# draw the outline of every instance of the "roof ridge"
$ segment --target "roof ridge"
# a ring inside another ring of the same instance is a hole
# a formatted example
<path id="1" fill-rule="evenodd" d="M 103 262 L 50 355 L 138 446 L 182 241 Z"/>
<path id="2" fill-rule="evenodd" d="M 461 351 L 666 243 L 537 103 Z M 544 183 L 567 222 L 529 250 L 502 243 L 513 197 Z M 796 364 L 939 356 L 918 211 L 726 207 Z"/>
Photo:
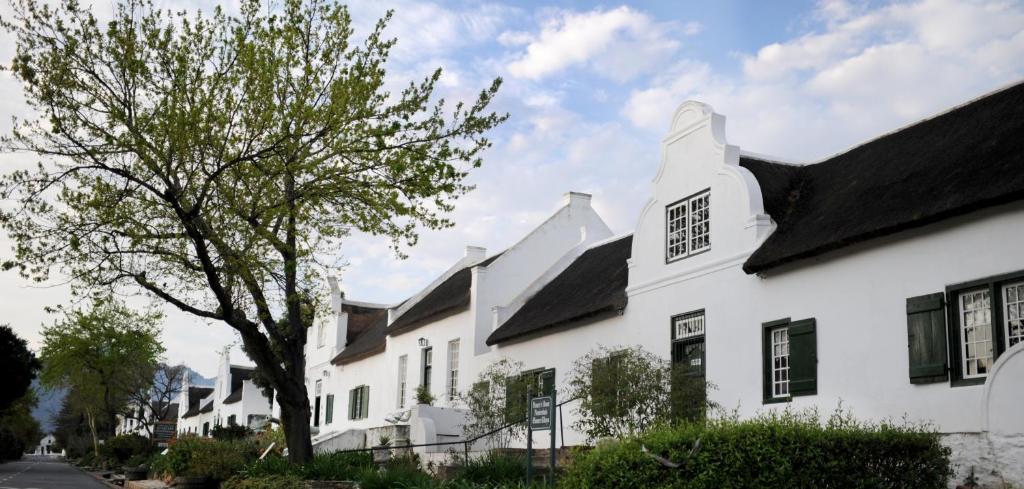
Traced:
<path id="1" fill-rule="evenodd" d="M 1024 86 L 1024 79 L 1019 79 L 1015 81 L 1008 83 L 997 88 L 974 97 L 955 105 L 936 112 L 930 115 L 902 125 L 894 129 L 850 146 L 816 161 L 810 162 L 802 166 L 810 166 L 828 162 L 846 154 L 880 140 L 894 135 L 921 124 L 940 118 L 958 110 L 963 109 L 980 101 L 1023 84 Z"/>

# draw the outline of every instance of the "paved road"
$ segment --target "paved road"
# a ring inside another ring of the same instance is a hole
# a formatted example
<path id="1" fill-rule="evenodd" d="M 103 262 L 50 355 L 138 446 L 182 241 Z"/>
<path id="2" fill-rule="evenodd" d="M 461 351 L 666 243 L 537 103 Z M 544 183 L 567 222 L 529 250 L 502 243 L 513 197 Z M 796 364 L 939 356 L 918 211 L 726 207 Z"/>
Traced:
<path id="1" fill-rule="evenodd" d="M 87 474 L 55 457 L 42 455 L 26 455 L 22 460 L 0 464 L 0 489 L 104 489 L 108 487 Z"/>

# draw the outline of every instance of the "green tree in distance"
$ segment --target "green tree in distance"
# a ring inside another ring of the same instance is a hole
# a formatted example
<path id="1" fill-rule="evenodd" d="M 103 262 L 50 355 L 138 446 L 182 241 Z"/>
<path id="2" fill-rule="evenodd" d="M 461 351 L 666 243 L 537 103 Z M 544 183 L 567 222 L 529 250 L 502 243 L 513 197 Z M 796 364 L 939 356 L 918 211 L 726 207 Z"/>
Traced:
<path id="1" fill-rule="evenodd" d="M 258 378 L 275 391 L 292 461 L 311 460 L 310 408 L 304 380 L 306 330 L 327 307 L 320 295 L 325 268 L 336 262 L 339 243 L 353 229 L 388 237 L 397 255 L 401 245 L 415 245 L 420 227 L 438 229 L 453 225 L 448 216 L 457 198 L 472 189 L 463 181 L 490 143 L 485 134 L 508 117 L 487 110 L 501 84 L 498 78 L 470 104 L 448 105 L 432 96 L 441 69 L 393 94 L 385 87 L 385 65 L 394 42 L 382 36 L 389 14 L 360 42 L 352 42 L 352 23 L 347 7 L 323 0 L 288 0 L 268 11 L 257 0 L 245 0 L 234 17 L 216 9 L 211 16 L 155 10 L 150 0 L 118 1 L 110 21 L 101 22 L 75 0 L 57 0 L 56 6 L 36 0 L 12 0 L 12 16 L 2 24 L 18 39 L 12 68 L 38 118 L 18 121 L 4 143 L 8 149 L 44 156 L 37 169 L 13 171 L 0 178 L 0 194 L 19 205 L 0 215 L 0 224 L 15 241 L 16 259 L 4 264 L 40 281 L 54 268 L 72 277 L 79 288 L 138 286 L 179 309 L 204 319 L 226 323 L 240 334 L 245 352 L 257 364 Z"/>
<path id="2" fill-rule="evenodd" d="M 77 309 L 66 312 L 64 317 L 42 331 L 44 345 L 41 352 L 43 368 L 40 378 L 43 385 L 49 388 L 67 388 L 74 394 L 72 406 L 84 414 L 92 435 L 94 449 L 98 455 L 98 440 L 97 419 L 101 419 L 107 436 L 116 424 L 116 417 L 133 393 L 144 389 L 144 383 L 152 382 L 158 365 L 158 361 L 164 350 L 159 341 L 161 313 L 154 311 L 140 313 L 130 309 L 115 299 L 108 296 L 94 299 L 87 309 Z"/>

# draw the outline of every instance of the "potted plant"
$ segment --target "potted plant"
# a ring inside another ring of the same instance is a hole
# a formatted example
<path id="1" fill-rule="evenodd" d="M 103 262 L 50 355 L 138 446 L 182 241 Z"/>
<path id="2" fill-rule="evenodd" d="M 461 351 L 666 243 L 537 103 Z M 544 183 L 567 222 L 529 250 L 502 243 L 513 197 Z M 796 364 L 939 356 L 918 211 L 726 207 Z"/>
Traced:
<path id="1" fill-rule="evenodd" d="M 389 436 L 381 435 L 379 439 L 378 445 L 373 448 L 372 453 L 373 461 L 374 463 L 383 464 L 388 462 L 391 458 L 391 454 L 390 445 L 391 441 Z"/>
<path id="2" fill-rule="evenodd" d="M 415 393 L 415 399 L 417 404 L 424 405 L 432 405 L 436 398 L 431 394 L 428 388 L 424 385 L 421 385 L 416 388 Z"/>

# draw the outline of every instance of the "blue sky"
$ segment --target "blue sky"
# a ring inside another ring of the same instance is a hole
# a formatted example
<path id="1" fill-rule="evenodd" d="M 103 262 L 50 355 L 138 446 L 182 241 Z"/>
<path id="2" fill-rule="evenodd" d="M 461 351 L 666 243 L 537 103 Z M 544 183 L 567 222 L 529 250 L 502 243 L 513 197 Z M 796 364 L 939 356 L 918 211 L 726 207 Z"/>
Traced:
<path id="1" fill-rule="evenodd" d="M 926 0 L 864 3 L 830 0 L 780 2 L 700 1 L 609 3 L 579 2 L 351 2 L 358 34 L 371 26 L 387 7 L 397 11 L 388 32 L 400 40 L 390 64 L 390 83 L 398 86 L 441 66 L 446 71 L 438 94 L 450 100 L 469 99 L 498 75 L 506 81 L 495 107 L 512 115 L 509 122 L 493 133 L 494 147 L 486 153 L 484 166 L 469 177 L 478 188 L 458 202 L 453 229 L 425 232 L 407 260 L 397 261 L 382 239 L 355 235 L 341 247 L 349 266 L 339 271 L 348 298 L 395 303 L 414 293 L 460 258 L 466 245 L 486 246 L 492 254 L 510 245 L 556 210 L 565 191 L 591 192 L 594 205 L 616 233 L 630 232 L 658 165 L 659 143 L 674 108 L 688 98 L 707 102 L 726 117 L 727 138 L 742 149 L 797 162 L 812 162 L 1020 79 L 1024 73 L 1024 4 L 1011 1 Z M 226 326 L 208 325 L 171 311 L 164 336 L 170 361 L 185 361 L 207 376 L 214 373 L 217 348 L 234 340 Z M 0 308 L 13 326 L 38 346 L 39 324 L 46 319 L 41 307 L 67 300 L 66 288 L 29 288 L 17 276 L 0 274 Z M 6 72 L 0 74 L 0 129 L 7 130 L 8 115 L 24 113 L 19 88 Z M 211 9 L 210 1 L 159 1 L 161 6 Z M 11 41 L 1 34 L 0 59 L 11 59 Z M 9 242 L 0 235 L 0 252 L 9 253 Z M 93 4 L 109 11 L 108 1 Z"/>

